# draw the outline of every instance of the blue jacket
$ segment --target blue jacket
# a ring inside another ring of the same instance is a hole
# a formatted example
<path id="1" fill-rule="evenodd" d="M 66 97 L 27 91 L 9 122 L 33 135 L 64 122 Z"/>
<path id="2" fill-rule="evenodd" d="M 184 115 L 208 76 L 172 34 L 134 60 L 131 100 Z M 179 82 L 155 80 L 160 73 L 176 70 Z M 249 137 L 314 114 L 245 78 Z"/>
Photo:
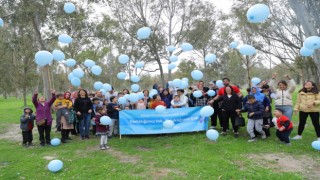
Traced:
<path id="1" fill-rule="evenodd" d="M 248 101 L 244 106 L 244 108 L 240 111 L 243 112 L 248 112 L 248 119 L 252 119 L 255 120 L 259 119 L 263 119 L 264 111 L 265 109 L 261 102 L 256 101 L 255 102 L 251 104 Z M 250 112 L 251 114 L 253 111 L 254 115 L 250 117 L 249 116 Z"/>
<path id="2" fill-rule="evenodd" d="M 33 113 L 33 111 L 29 108 L 24 108 L 24 114 L 20 116 L 20 127 L 22 131 L 25 131 L 32 130 L 34 126 L 34 121 L 36 117 L 35 116 Z M 30 113 L 27 117 L 25 111 L 26 109 L 30 109 Z"/>

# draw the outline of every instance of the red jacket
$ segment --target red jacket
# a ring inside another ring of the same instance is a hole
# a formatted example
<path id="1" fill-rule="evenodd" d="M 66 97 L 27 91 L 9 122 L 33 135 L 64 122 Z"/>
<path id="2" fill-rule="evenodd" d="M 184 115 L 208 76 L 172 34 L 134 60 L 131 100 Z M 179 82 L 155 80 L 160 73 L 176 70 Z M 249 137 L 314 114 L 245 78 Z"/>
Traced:
<path id="1" fill-rule="evenodd" d="M 151 109 L 155 109 L 158 105 L 161 105 L 166 107 L 166 103 L 163 101 L 154 101 L 151 106 Z"/>
<path id="2" fill-rule="evenodd" d="M 285 127 L 285 130 L 289 130 L 293 128 L 293 123 L 285 116 L 283 115 L 277 119 L 277 126 L 278 128 Z"/>

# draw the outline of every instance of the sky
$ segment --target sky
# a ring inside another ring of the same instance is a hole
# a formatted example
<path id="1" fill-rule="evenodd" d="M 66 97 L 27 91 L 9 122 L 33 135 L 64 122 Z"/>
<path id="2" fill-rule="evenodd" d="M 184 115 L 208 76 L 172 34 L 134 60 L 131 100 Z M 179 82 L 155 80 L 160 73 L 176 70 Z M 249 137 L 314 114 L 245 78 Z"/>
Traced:
<path id="1" fill-rule="evenodd" d="M 229 13 L 231 9 L 232 3 L 233 5 L 233 0 L 208 0 L 210 1 L 219 9 L 223 12 L 225 13 Z"/>

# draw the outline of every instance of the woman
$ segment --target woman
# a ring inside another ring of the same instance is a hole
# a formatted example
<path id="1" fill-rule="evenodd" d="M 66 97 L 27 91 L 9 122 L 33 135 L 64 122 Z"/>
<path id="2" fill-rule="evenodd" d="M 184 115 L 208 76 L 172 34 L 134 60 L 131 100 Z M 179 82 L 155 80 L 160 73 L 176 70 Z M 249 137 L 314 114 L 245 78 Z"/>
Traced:
<path id="1" fill-rule="evenodd" d="M 143 98 L 144 103 L 147 109 L 149 109 L 150 105 L 149 104 L 150 99 L 149 96 L 149 90 L 143 90 L 144 97 Z"/>
<path id="2" fill-rule="evenodd" d="M 170 108 L 171 106 L 172 95 L 170 94 L 168 89 L 164 89 L 160 95 L 161 96 L 161 100 L 165 102 L 167 108 Z"/>
<path id="3" fill-rule="evenodd" d="M 164 101 L 162 101 L 160 95 L 156 94 L 154 95 L 153 96 L 153 102 L 151 108 L 151 109 L 155 109 L 157 106 L 161 105 L 166 107 L 166 105 Z"/>
<path id="4" fill-rule="evenodd" d="M 48 101 L 46 101 L 46 98 L 42 96 L 38 98 L 38 93 L 39 92 L 35 91 L 33 97 L 32 96 L 32 101 L 36 109 L 36 123 L 38 128 L 40 144 L 41 146 L 45 146 L 45 144 L 50 145 L 51 145 L 51 140 L 50 136 L 51 130 L 52 121 L 53 119 L 51 115 L 51 107 L 55 100 L 56 99 L 55 92 L 54 90 L 51 91 L 52 95 L 52 98 Z"/>
<path id="5" fill-rule="evenodd" d="M 227 134 L 228 122 L 230 118 L 233 127 L 234 137 L 237 138 L 239 134 L 238 131 L 238 126 L 235 126 L 235 119 L 237 115 L 237 112 L 235 111 L 240 111 L 242 104 L 241 106 L 241 101 L 240 97 L 236 94 L 230 86 L 227 86 L 225 89 L 224 95 L 219 98 L 220 101 L 222 101 L 221 108 L 221 113 L 223 124 L 223 130 L 221 133 L 222 135 L 226 135 Z"/>
<path id="6" fill-rule="evenodd" d="M 295 113 L 299 111 L 299 118 L 298 135 L 291 139 L 302 139 L 302 133 L 304 129 L 306 122 L 307 117 L 310 116 L 311 119 L 319 141 L 320 139 L 320 128 L 319 121 L 320 101 L 320 94 L 318 88 L 317 88 L 315 83 L 311 81 L 307 81 L 304 85 L 304 86 L 299 92 L 296 104 L 294 108 Z"/>
<path id="7" fill-rule="evenodd" d="M 275 79 L 277 75 L 274 73 L 273 75 L 272 73 L 272 78 L 270 81 L 269 85 L 272 87 L 273 87 L 273 91 L 276 95 L 275 102 L 274 102 L 276 110 L 277 109 L 281 109 L 284 115 L 288 117 L 291 121 L 292 119 L 293 108 L 292 99 L 292 93 L 294 92 L 296 85 L 294 80 L 292 79 L 287 75 L 284 76 L 288 79 L 288 83 L 284 80 L 279 81 L 277 85 L 279 87 L 277 88 L 276 89 L 275 80 Z"/>
<path id="8" fill-rule="evenodd" d="M 77 117 L 79 121 L 79 129 L 81 137 L 82 140 L 87 139 L 89 139 L 89 135 L 90 121 L 92 110 L 93 105 L 90 99 L 86 90 L 82 89 L 80 89 L 78 93 L 78 98 L 75 100 L 74 105 L 74 109 L 76 113 Z"/>

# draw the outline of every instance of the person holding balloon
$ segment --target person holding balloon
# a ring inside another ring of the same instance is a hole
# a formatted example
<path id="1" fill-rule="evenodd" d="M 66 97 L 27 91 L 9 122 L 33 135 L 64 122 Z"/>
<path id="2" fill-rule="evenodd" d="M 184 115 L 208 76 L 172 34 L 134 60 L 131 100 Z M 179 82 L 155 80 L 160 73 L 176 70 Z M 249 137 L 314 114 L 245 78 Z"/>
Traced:
<path id="1" fill-rule="evenodd" d="M 110 126 L 109 125 L 110 130 L 108 134 L 109 139 L 110 138 L 114 135 L 118 135 L 119 131 L 119 111 L 121 111 L 120 106 L 118 103 L 118 97 L 116 96 L 111 96 L 110 98 L 110 102 L 107 106 L 107 113 L 110 118 L 111 118 L 112 122 Z"/>
<path id="2" fill-rule="evenodd" d="M 98 106 L 96 109 L 96 113 L 94 118 L 96 126 L 96 135 L 99 136 L 100 136 L 100 149 L 102 150 L 109 149 L 108 145 L 107 147 L 108 137 L 108 133 L 109 127 L 108 125 L 102 124 L 100 120 L 102 116 L 106 115 L 106 112 L 102 106 Z"/>
<path id="3" fill-rule="evenodd" d="M 308 116 L 310 116 L 313 125 L 317 136 L 317 140 L 320 140 L 320 128 L 319 121 L 320 101 L 320 94 L 316 84 L 312 81 L 308 81 L 304 83 L 304 87 L 300 90 L 298 95 L 296 104 L 294 108 L 295 113 L 299 112 L 299 118 L 298 135 L 297 135 L 291 139 L 293 139 L 297 140 L 298 139 L 302 139 L 302 133 L 304 129 L 306 122 Z"/>
<path id="4" fill-rule="evenodd" d="M 40 144 L 41 146 L 45 146 L 45 144 L 50 145 L 51 145 L 50 140 L 51 142 L 50 132 L 51 134 L 51 127 L 53 119 L 51 113 L 51 107 L 54 102 L 56 98 L 55 94 L 55 90 L 52 90 L 51 93 L 52 96 L 50 100 L 48 101 L 45 100 L 47 99 L 43 96 L 42 96 L 38 98 L 38 91 L 35 91 L 32 98 L 32 101 L 36 110 L 36 123 L 38 128 Z"/>
<path id="5" fill-rule="evenodd" d="M 86 139 L 90 139 L 89 138 L 90 120 L 93 106 L 92 102 L 88 96 L 87 90 L 81 89 L 78 92 L 78 98 L 75 100 L 74 105 L 74 109 L 76 113 L 77 117 L 77 118 L 79 121 L 79 129 L 81 137 L 82 140 Z"/>
<path id="6" fill-rule="evenodd" d="M 294 92 L 296 85 L 295 81 L 292 79 L 287 75 L 283 76 L 289 81 L 281 80 L 276 84 L 275 83 L 275 79 L 277 76 L 278 75 L 274 73 L 272 74 L 272 78 L 269 83 L 269 84 L 276 96 L 274 104 L 275 104 L 275 108 L 280 109 L 282 110 L 285 116 L 292 120 L 293 107 L 292 97 L 292 93 Z"/>
<path id="7" fill-rule="evenodd" d="M 221 114 L 221 106 L 220 106 L 218 101 L 216 101 L 211 104 L 211 105 L 214 110 L 215 113 L 212 114 L 210 120 L 211 118 L 211 127 L 210 125 L 209 129 L 216 129 L 218 119 L 219 117 L 219 121 L 220 127 L 223 127 L 223 124 Z M 217 95 L 217 91 L 218 93 L 219 88 L 216 86 L 215 81 L 211 81 L 209 84 L 209 89 L 214 91 L 214 96 L 210 97 L 208 101 L 209 101 L 216 97 Z"/>

